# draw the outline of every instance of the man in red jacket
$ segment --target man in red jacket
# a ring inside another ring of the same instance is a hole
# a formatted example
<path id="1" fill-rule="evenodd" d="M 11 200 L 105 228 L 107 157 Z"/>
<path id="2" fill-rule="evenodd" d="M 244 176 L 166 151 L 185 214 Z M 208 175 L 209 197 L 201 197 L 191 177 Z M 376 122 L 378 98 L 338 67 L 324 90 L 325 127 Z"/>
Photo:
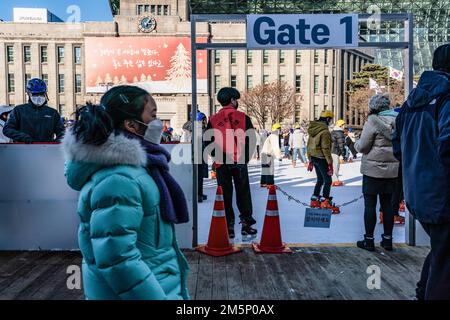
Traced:
<path id="1" fill-rule="evenodd" d="M 228 87 L 220 90 L 217 96 L 219 102 L 223 108 L 216 114 L 210 117 L 207 130 L 213 130 L 213 136 L 210 143 L 214 143 L 214 147 L 211 154 L 214 158 L 217 174 L 218 185 L 222 186 L 224 197 L 225 209 L 230 239 L 235 237 L 234 229 L 235 217 L 232 204 L 233 192 L 233 182 L 236 193 L 236 198 L 237 206 L 240 212 L 240 218 L 242 226 L 241 234 L 244 236 L 256 236 L 257 230 L 250 227 L 257 223 L 252 216 L 252 203 L 247 165 L 253 155 L 256 148 L 256 132 L 250 118 L 244 113 L 238 110 L 240 95 L 239 91 L 234 88 Z"/>

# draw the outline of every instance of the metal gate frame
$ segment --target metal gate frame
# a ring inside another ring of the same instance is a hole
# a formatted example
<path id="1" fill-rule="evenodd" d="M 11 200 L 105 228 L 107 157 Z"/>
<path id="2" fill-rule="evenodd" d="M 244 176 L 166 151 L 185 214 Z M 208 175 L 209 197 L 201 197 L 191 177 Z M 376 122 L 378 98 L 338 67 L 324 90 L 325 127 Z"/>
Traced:
<path id="1" fill-rule="evenodd" d="M 198 110 L 197 105 L 197 50 L 206 50 L 210 51 L 219 49 L 224 50 L 247 50 L 247 42 L 231 43 L 198 43 L 197 40 L 196 26 L 197 22 L 204 22 L 208 23 L 215 22 L 246 22 L 247 14 L 190 14 L 191 28 L 191 52 L 192 74 L 192 114 L 196 115 Z M 398 14 L 380 14 L 380 22 L 391 21 L 404 21 L 405 39 L 401 42 L 359 42 L 358 47 L 353 47 L 350 49 L 365 48 L 390 49 L 404 49 L 405 71 L 405 99 L 409 94 L 413 87 L 413 13 L 402 13 Z M 192 208 L 193 216 L 193 236 L 192 243 L 195 248 L 198 244 L 198 197 L 197 193 L 198 183 L 198 168 L 193 160 L 193 194 L 192 198 L 193 204 Z M 411 246 L 415 246 L 415 237 L 416 231 L 414 219 L 410 213 L 408 221 L 408 232 L 406 236 L 406 243 Z M 197 159 L 197 130 L 196 125 L 193 125 L 192 140 L 192 160 Z M 371 16 L 370 14 L 358 14 L 359 23 L 368 21 Z M 285 50 L 310 50 L 312 49 L 292 48 L 288 48 Z M 333 49 L 333 47 L 323 47 L 323 49 Z M 344 50 L 346 48 L 338 48 Z"/>

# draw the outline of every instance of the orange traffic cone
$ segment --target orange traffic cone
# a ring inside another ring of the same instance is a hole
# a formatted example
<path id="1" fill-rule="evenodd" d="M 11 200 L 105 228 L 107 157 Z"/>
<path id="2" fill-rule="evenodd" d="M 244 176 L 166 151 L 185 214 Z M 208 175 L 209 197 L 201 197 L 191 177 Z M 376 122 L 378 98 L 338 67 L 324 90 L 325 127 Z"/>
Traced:
<path id="1" fill-rule="evenodd" d="M 239 252 L 242 250 L 236 247 L 230 245 L 225 212 L 222 187 L 218 186 L 217 190 L 216 197 L 213 214 L 210 227 L 208 242 L 206 246 L 200 246 L 196 248 L 197 251 L 216 257 L 223 256 Z"/>
<path id="2" fill-rule="evenodd" d="M 253 242 L 253 248 L 256 253 L 292 253 L 292 250 L 283 243 L 281 237 L 281 232 L 279 216 L 277 199 L 276 194 L 276 188 L 273 184 L 269 189 L 269 193 L 267 206 L 261 240 L 259 244 Z"/>

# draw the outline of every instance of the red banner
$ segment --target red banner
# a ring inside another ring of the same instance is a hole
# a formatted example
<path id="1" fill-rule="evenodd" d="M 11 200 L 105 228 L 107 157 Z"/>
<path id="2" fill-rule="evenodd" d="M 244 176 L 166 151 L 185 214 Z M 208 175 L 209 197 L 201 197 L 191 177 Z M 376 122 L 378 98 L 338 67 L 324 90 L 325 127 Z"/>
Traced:
<path id="1" fill-rule="evenodd" d="M 191 46 L 189 37 L 107 37 L 101 38 L 97 37 L 85 38 L 86 76 L 86 93 L 102 93 L 113 86 L 123 84 L 135 84 L 143 87 L 152 93 L 191 93 Z M 197 66 L 198 92 L 207 93 L 207 51 L 197 51 Z M 207 39 L 199 39 L 200 43 Z"/>

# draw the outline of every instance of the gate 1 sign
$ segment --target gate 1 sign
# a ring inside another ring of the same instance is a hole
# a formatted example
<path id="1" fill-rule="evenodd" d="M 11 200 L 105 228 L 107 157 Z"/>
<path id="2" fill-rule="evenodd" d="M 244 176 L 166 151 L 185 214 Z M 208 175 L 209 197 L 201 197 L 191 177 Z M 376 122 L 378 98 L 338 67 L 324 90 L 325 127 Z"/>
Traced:
<path id="1" fill-rule="evenodd" d="M 306 14 L 302 15 L 290 14 L 286 15 L 278 14 L 273 14 L 269 15 L 247 15 L 247 45 L 248 49 L 259 49 L 263 48 L 267 49 L 302 48 L 345 48 L 358 46 L 358 14 Z"/>

